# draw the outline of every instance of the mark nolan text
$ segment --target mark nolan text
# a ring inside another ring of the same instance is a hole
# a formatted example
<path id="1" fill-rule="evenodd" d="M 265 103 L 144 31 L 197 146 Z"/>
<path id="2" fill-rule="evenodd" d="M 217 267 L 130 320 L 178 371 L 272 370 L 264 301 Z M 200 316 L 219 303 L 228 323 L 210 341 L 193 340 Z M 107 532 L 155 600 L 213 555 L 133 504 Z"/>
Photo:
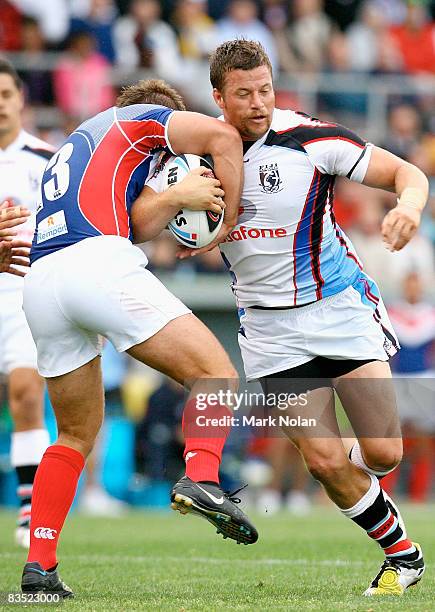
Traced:
<path id="1" fill-rule="evenodd" d="M 196 418 L 196 425 L 200 427 L 235 427 L 240 426 L 263 427 L 317 427 L 317 420 L 313 418 L 305 418 L 300 416 L 292 417 L 285 415 L 261 417 L 257 417 L 254 415 L 244 416 L 240 418 L 232 416 L 225 416 L 218 418 L 211 418 L 201 415 Z"/>

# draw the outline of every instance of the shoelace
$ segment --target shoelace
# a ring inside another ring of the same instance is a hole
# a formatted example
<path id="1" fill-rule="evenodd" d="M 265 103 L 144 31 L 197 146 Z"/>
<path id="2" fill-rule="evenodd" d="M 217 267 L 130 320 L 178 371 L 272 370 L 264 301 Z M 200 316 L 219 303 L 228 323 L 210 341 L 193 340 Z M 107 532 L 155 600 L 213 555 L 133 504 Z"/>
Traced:
<path id="1" fill-rule="evenodd" d="M 247 484 L 246 484 L 241 487 L 237 489 L 232 492 L 226 491 L 228 492 L 224 492 L 224 496 L 228 499 L 233 503 L 237 504 L 241 503 L 241 499 L 233 496 L 235 495 L 244 489 L 249 485 Z"/>

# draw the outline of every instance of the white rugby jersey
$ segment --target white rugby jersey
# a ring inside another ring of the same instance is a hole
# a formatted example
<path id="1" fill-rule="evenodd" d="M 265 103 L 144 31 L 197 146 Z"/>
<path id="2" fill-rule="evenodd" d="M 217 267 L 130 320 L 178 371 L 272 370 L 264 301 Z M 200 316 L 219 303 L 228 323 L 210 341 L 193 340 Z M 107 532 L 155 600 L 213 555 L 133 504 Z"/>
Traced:
<path id="1" fill-rule="evenodd" d="M 373 147 L 342 125 L 322 122 L 299 112 L 275 109 L 271 128 L 265 136 L 253 143 L 244 155 L 244 186 L 237 225 L 220 246 L 223 258 L 231 274 L 233 290 L 240 308 L 257 305 L 267 307 L 302 305 L 342 291 L 352 283 L 360 272 L 361 264 L 350 241 L 336 222 L 333 211 L 333 191 L 335 176 L 345 176 L 360 183 L 364 179 Z M 148 181 L 147 185 L 160 192 L 161 173 Z"/>
<path id="2" fill-rule="evenodd" d="M 11 200 L 15 204 L 25 205 L 32 213 L 27 222 L 17 227 L 18 238 L 32 242 L 35 227 L 36 211 L 39 195 L 41 179 L 48 160 L 53 154 L 53 150 L 50 145 L 26 132 L 22 129 L 16 140 L 5 149 L 0 149 L 0 203 L 7 199 Z M 0 274 L 0 291 L 22 288 L 23 279 L 9 274 Z"/>

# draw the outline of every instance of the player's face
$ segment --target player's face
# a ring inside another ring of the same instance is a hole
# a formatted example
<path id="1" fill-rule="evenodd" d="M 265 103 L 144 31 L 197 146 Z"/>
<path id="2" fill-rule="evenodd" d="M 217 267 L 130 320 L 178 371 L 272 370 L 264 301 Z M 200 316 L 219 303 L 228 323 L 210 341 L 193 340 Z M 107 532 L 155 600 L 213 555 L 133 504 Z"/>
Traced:
<path id="1" fill-rule="evenodd" d="M 251 70 L 233 70 L 226 75 L 224 87 L 222 91 L 215 89 L 213 93 L 216 103 L 223 112 L 226 121 L 238 129 L 243 140 L 256 140 L 262 137 L 270 128 L 275 102 L 275 97 L 270 69 L 266 66 L 260 66 Z"/>
<path id="2" fill-rule="evenodd" d="M 19 131 L 21 124 L 21 113 L 23 106 L 23 97 L 21 92 L 16 86 L 12 78 L 9 74 L 4 74 L 0 73 L 0 135 L 1 135 L 11 132 Z"/>

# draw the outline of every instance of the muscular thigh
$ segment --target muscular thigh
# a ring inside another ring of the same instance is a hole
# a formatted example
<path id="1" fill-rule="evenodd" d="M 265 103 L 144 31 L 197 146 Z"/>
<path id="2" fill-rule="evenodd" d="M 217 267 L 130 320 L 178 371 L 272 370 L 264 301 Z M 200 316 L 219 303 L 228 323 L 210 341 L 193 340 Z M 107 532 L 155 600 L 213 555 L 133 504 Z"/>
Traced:
<path id="1" fill-rule="evenodd" d="M 375 361 L 364 365 L 349 373 L 334 380 L 335 388 L 362 448 L 365 457 L 370 465 L 370 458 L 376 459 L 374 463 L 393 448 L 401 449 L 401 434 L 394 387 L 388 362 Z"/>
<path id="2" fill-rule="evenodd" d="M 164 373 L 181 383 L 189 386 L 189 381 L 195 380 L 202 377 L 207 378 L 237 378 L 237 373 L 223 347 L 209 329 L 193 314 L 186 314 L 171 321 L 164 327 L 149 339 L 136 345 L 127 351 L 131 356 Z"/>

